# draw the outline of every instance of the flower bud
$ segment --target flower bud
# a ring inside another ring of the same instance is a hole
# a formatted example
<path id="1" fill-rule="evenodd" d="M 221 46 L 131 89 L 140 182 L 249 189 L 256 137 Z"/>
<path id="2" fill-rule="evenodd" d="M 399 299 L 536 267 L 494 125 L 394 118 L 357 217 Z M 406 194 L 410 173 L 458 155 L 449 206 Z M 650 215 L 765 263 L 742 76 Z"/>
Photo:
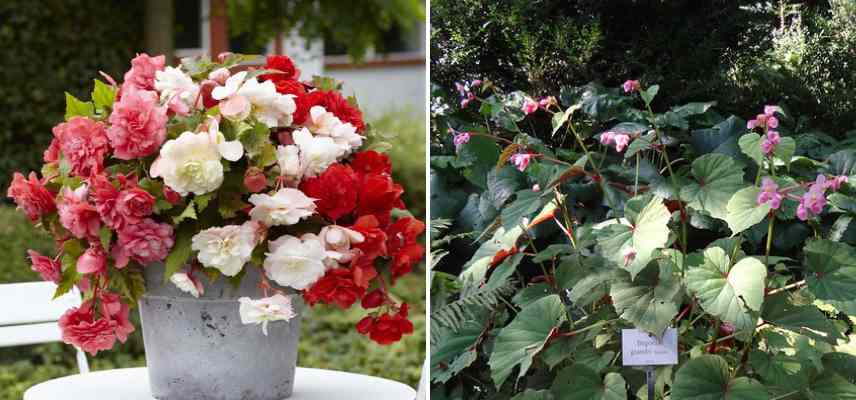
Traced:
<path id="1" fill-rule="evenodd" d="M 375 289 L 364 296 L 361 302 L 361 304 L 364 309 L 370 309 L 378 307 L 382 305 L 386 297 L 382 290 L 378 289 Z"/>

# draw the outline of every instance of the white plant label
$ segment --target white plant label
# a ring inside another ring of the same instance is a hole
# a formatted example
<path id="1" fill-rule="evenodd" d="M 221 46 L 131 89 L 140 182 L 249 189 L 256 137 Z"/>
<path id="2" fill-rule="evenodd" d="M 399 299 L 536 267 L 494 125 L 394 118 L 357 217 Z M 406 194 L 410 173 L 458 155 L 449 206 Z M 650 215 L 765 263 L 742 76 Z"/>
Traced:
<path id="1" fill-rule="evenodd" d="M 678 363 L 677 341 L 677 333 L 675 328 L 668 328 L 660 340 L 655 336 L 643 331 L 635 329 L 622 329 L 622 360 L 624 366 L 641 366 L 664 365 L 672 365 Z"/>

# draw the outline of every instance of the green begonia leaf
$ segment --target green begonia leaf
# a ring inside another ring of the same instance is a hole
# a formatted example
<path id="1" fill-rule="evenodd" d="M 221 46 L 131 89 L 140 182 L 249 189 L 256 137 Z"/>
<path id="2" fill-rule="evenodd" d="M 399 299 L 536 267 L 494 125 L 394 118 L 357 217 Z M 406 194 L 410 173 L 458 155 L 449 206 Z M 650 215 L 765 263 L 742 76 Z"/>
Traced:
<path id="1" fill-rule="evenodd" d="M 670 263 L 667 261 L 662 263 L 652 262 L 637 275 L 632 281 L 628 272 L 621 270 L 616 272 L 617 277 L 611 284 L 610 295 L 613 301 L 613 305 L 621 318 L 635 325 L 636 328 L 646 331 L 658 336 L 669 326 L 673 317 L 677 314 L 681 291 L 680 280 L 675 277 Z"/>
<path id="2" fill-rule="evenodd" d="M 671 392 L 671 400 L 718 400 L 722 399 L 735 400 L 769 400 L 770 397 L 764 387 L 758 381 L 745 377 L 732 378 L 728 364 L 722 357 L 714 355 L 704 355 L 691 360 L 678 370 Z"/>
<path id="3" fill-rule="evenodd" d="M 709 313 L 725 321 L 732 323 L 739 330 L 754 328 L 757 320 L 750 311 L 760 312 L 764 297 L 764 286 L 767 270 L 763 263 L 752 257 L 743 258 L 731 267 L 732 259 L 722 248 L 712 247 L 704 250 L 704 262 L 699 266 L 692 267 L 687 271 L 686 278 L 687 287 L 699 300 L 703 309 Z"/>
<path id="4" fill-rule="evenodd" d="M 654 256 L 655 250 L 664 247 L 668 241 L 669 230 L 668 225 L 671 215 L 660 197 L 652 195 L 644 195 L 628 200 L 625 207 L 625 219 L 610 224 L 603 227 L 598 235 L 598 243 L 604 256 L 613 263 L 629 271 L 632 279 L 643 269 Z"/>
<path id="5" fill-rule="evenodd" d="M 770 205 L 766 203 L 759 205 L 757 199 L 760 189 L 754 186 L 750 186 L 736 192 L 729 200 L 726 207 L 727 212 L 725 220 L 734 236 L 743 231 L 755 225 L 763 220 L 770 210 Z"/>
<path id="6" fill-rule="evenodd" d="M 613 372 L 609 373 L 602 379 L 598 373 L 582 363 L 576 363 L 558 372 L 550 390 L 557 399 L 578 400 L 626 400 L 626 384 L 624 379 L 620 374 Z"/>
<path id="7" fill-rule="evenodd" d="M 726 219 L 726 207 L 733 194 L 743 186 L 743 172 L 741 166 L 730 157 L 722 154 L 711 153 L 698 158 L 692 163 L 692 171 L 696 181 L 684 186 L 681 190 L 681 198 L 693 209 L 706 211 L 715 218 Z"/>
<path id="8" fill-rule="evenodd" d="M 809 290 L 819 299 L 828 302 L 840 310 L 852 315 L 856 313 L 856 253 L 852 247 L 847 244 L 825 240 L 812 240 L 804 248 L 806 269 L 808 273 L 806 279 Z"/>
<path id="9" fill-rule="evenodd" d="M 558 295 L 551 295 L 538 300 L 522 309 L 510 324 L 501 329 L 495 341 L 489 361 L 492 379 L 498 389 L 511 374 L 516 365 L 520 365 L 517 377 L 521 377 L 526 374 L 533 361 L 534 356 L 540 352 L 553 330 L 558 328 L 566 319 L 565 307 Z"/>

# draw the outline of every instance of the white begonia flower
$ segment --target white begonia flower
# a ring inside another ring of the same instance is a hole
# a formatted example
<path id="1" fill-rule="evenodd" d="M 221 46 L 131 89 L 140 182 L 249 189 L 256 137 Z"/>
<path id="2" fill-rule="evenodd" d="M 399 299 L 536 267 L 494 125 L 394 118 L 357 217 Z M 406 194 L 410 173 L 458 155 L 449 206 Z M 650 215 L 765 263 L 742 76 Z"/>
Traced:
<path id="1" fill-rule="evenodd" d="M 299 147 L 295 145 L 289 145 L 285 146 L 281 145 L 277 147 L 277 160 L 280 170 L 280 174 L 284 176 L 300 178 L 302 176 Z"/>
<path id="2" fill-rule="evenodd" d="M 302 290 L 308 288 L 323 276 L 326 270 L 324 263 L 325 251 L 320 241 L 315 238 L 308 237 L 304 239 L 289 235 L 285 235 L 276 240 L 269 242 L 269 252 L 264 262 L 264 269 L 266 274 L 279 285 L 291 287 L 298 290 Z"/>
<path id="3" fill-rule="evenodd" d="M 231 225 L 206 229 L 193 236 L 191 246 L 192 250 L 198 251 L 198 259 L 204 266 L 217 269 L 225 275 L 230 276 L 236 276 L 250 260 L 254 249 L 257 243 L 256 224 L 244 224 L 242 225 Z"/>
<path id="4" fill-rule="evenodd" d="M 247 297 L 243 297 L 239 298 L 240 305 L 239 310 L 240 317 L 243 324 L 262 324 L 262 331 L 266 336 L 268 333 L 267 327 L 268 322 L 281 320 L 288 321 L 296 316 L 290 296 L 285 296 L 280 293 L 270 297 L 254 300 Z"/>
<path id="5" fill-rule="evenodd" d="M 247 72 L 245 71 L 241 71 L 229 77 L 226 81 L 225 85 L 216 87 L 212 91 L 212 98 L 216 100 L 222 100 L 227 98 L 231 96 L 237 92 L 246 78 Z"/>
<path id="6" fill-rule="evenodd" d="M 252 219 L 263 223 L 267 226 L 284 225 L 292 225 L 297 223 L 302 219 L 310 216 L 314 214 L 316 209 L 315 200 L 305 195 L 302 191 L 292 188 L 282 188 L 272 196 L 267 194 L 254 194 L 249 198 L 249 202 L 255 205 L 249 214 Z"/>
<path id="7" fill-rule="evenodd" d="M 325 249 L 326 255 L 325 263 L 330 267 L 334 267 L 340 263 L 346 263 L 352 260 L 359 250 L 351 249 L 351 245 L 355 243 L 362 243 L 365 239 L 361 233 L 351 229 L 336 225 L 329 225 L 322 228 L 318 235 L 318 237 Z"/>
<path id="8" fill-rule="evenodd" d="M 183 196 L 191 193 L 202 195 L 213 191 L 221 186 L 223 179 L 223 167 L 220 162 L 221 154 L 216 143 L 210 139 L 208 134 L 187 131 L 181 134 L 178 138 L 167 141 L 162 147 L 158 159 L 152 164 L 150 174 L 154 177 L 162 177 L 166 185 Z"/>
<path id="9" fill-rule="evenodd" d="M 192 78 L 176 67 L 167 66 L 163 71 L 156 71 L 154 84 L 155 90 L 159 92 L 161 101 L 165 103 L 171 100 L 174 96 L 178 96 L 180 100 L 189 106 L 193 106 L 197 100 L 199 92 L 199 85 L 193 82 Z"/>
<path id="10" fill-rule="evenodd" d="M 255 79 L 248 80 L 237 90 L 236 95 L 245 97 L 253 106 L 253 115 L 262 123 L 271 128 L 291 125 L 296 106 L 292 95 L 283 95 L 278 93 L 273 82 L 269 81 L 260 82 Z"/>
<path id="11" fill-rule="evenodd" d="M 336 144 L 332 138 L 323 136 L 313 136 L 308 129 L 303 128 L 292 133 L 292 138 L 299 149 L 300 157 L 300 167 L 304 177 L 314 177 L 326 170 L 328 166 L 337 161 L 337 159 L 345 154 L 341 147 Z"/>
<path id="12" fill-rule="evenodd" d="M 332 113 L 327 111 L 323 106 L 313 106 L 310 110 L 310 115 L 308 129 L 313 133 L 317 135 L 330 137 L 340 147 L 344 154 L 348 154 L 361 146 L 364 138 L 360 135 L 356 133 L 356 127 L 349 123 L 344 123 Z"/>
<path id="13" fill-rule="evenodd" d="M 216 143 L 218 150 L 223 158 L 229 161 L 238 161 L 243 155 L 244 149 L 242 144 L 239 140 L 227 141 L 223 133 L 219 131 L 219 121 L 213 117 L 209 117 L 208 122 L 208 129 L 209 139 L 215 143 Z"/>
<path id="14" fill-rule="evenodd" d="M 170 277 L 170 281 L 180 290 L 189 294 L 196 298 L 197 298 L 204 292 L 204 288 L 199 281 L 193 278 L 189 274 L 182 272 L 176 272 Z"/>

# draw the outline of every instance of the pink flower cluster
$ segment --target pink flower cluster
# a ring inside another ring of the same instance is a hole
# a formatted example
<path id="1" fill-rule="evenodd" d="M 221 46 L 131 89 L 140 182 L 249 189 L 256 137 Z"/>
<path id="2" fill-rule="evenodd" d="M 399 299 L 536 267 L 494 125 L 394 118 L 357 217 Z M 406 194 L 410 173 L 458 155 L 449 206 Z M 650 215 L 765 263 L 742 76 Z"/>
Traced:
<path id="1" fill-rule="evenodd" d="M 768 130 L 766 134 L 763 138 L 760 145 L 763 153 L 768 156 L 773 153 L 780 142 L 780 136 L 778 132 L 774 130 Z"/>
<path id="2" fill-rule="evenodd" d="M 779 126 L 779 122 L 775 114 L 779 109 L 777 106 L 768 105 L 764 107 L 764 114 L 758 114 L 755 119 L 753 119 L 747 122 L 747 129 L 753 130 L 757 127 L 763 128 L 774 129 Z"/>
<path id="3" fill-rule="evenodd" d="M 511 156 L 509 160 L 519 171 L 523 172 L 528 166 L 533 155 L 534 154 L 528 153 L 518 153 Z"/>
<path id="4" fill-rule="evenodd" d="M 548 96 L 536 101 L 530 98 L 526 98 L 522 107 L 522 110 L 526 116 L 540 109 L 546 110 L 552 105 L 558 104 L 554 96 Z"/>
<path id="5" fill-rule="evenodd" d="M 134 329 L 128 318 L 129 308 L 127 304 L 121 303 L 118 294 L 103 291 L 98 294 L 100 319 L 96 315 L 96 308 L 93 300 L 89 300 L 78 308 L 70 308 L 59 320 L 59 325 L 62 331 L 63 342 L 74 345 L 94 356 L 99 351 L 111 349 L 117 339 L 121 342 L 125 342 Z"/>
<path id="6" fill-rule="evenodd" d="M 148 156 L 157 152 L 166 139 L 167 107 L 158 105 L 158 94 L 154 91 L 138 89 L 123 91 L 121 99 L 114 104 L 113 111 L 109 118 L 111 126 L 107 131 L 107 135 L 114 150 L 114 157 L 123 160 L 129 160 Z"/>
<path id="7" fill-rule="evenodd" d="M 820 214 L 827 202 L 825 195 L 825 192 L 828 187 L 826 177 L 823 175 L 818 175 L 815 182 L 809 186 L 808 190 L 800 199 L 796 214 L 799 219 L 804 221 L 813 216 Z"/>
<path id="8" fill-rule="evenodd" d="M 471 135 L 469 132 L 457 131 L 452 128 L 449 128 L 449 132 L 453 135 L 453 144 L 455 145 L 456 151 L 460 151 L 461 146 L 469 142 Z"/>
<path id="9" fill-rule="evenodd" d="M 761 205 L 768 203 L 772 209 L 776 210 L 780 208 L 784 196 L 778 191 L 778 186 L 774 180 L 768 177 L 764 177 L 762 180 L 761 191 L 757 197 L 757 203 Z"/>
<path id="10" fill-rule="evenodd" d="M 791 190 L 800 186 L 796 186 L 780 190 L 779 187 L 774 180 L 766 176 L 762 180 L 761 190 L 757 197 L 758 205 L 769 204 L 772 210 L 776 210 L 780 208 L 783 200 L 787 197 L 799 202 L 796 214 L 799 219 L 804 221 L 812 217 L 820 214 L 827 203 L 825 193 L 827 189 L 838 191 L 843 184 L 848 182 L 848 176 L 836 176 L 829 179 L 824 175 L 821 174 L 817 176 L 815 181 L 809 184 L 808 189 L 802 196 L 797 196 L 787 193 Z"/>
<path id="11" fill-rule="evenodd" d="M 625 134 L 617 133 L 611 131 L 607 131 L 600 135 L 600 143 L 605 146 L 609 146 L 614 144 L 615 148 L 617 152 L 623 152 L 625 148 L 629 145 L 631 139 L 629 135 Z"/>
<path id="12" fill-rule="evenodd" d="M 27 179 L 20 173 L 16 172 L 7 193 L 8 197 L 13 199 L 21 210 L 27 215 L 30 220 L 34 222 L 43 216 L 56 211 L 56 205 L 54 201 L 54 194 L 50 192 L 38 178 L 35 172 L 31 172 Z"/>
<path id="13" fill-rule="evenodd" d="M 625 93 L 628 93 L 637 92 L 641 90 L 641 85 L 639 81 L 637 80 L 628 80 L 624 82 L 622 86 Z"/>
<path id="14" fill-rule="evenodd" d="M 62 123 L 53 128 L 54 137 L 52 146 L 62 154 L 70 165 L 72 175 L 84 177 L 99 173 L 103 170 L 105 157 L 109 154 L 110 150 L 105 128 L 103 124 L 84 117 L 74 116 L 68 122 Z"/>

